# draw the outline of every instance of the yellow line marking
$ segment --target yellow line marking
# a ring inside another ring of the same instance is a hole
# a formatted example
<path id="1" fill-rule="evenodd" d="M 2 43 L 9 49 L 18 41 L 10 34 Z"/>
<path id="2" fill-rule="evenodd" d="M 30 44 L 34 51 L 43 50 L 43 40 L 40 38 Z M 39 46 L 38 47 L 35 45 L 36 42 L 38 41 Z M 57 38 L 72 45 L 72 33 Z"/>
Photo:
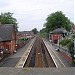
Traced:
<path id="1" fill-rule="evenodd" d="M 21 58 L 16 65 L 15 68 L 18 68 L 20 64 L 20 63 L 22 60 L 22 58 L 23 60 L 27 52 L 31 52 L 27 50 L 31 50 L 30 49 L 34 41 L 29 45 L 29 46 L 24 53 Z"/>
<path id="2" fill-rule="evenodd" d="M 55 58 L 55 55 L 54 54 L 51 50 L 50 54 L 55 64 L 57 68 L 59 68 L 55 60 L 52 56 L 53 55 L 54 55 Z M 51 54 L 52 54 L 52 55 L 51 55 Z"/>
<path id="3" fill-rule="evenodd" d="M 54 51 L 50 48 L 52 53 L 56 56 L 63 66 L 66 67 L 64 64 Z"/>
<path id="4" fill-rule="evenodd" d="M 18 67 L 21 61 L 25 55 L 27 50 L 28 50 L 29 46 L 26 51 L 24 53 L 21 58 L 18 62 L 15 67 L 16 69 Z"/>
<path id="5" fill-rule="evenodd" d="M 64 67 L 66 67 L 59 57 L 57 55 L 52 49 L 51 51 L 58 59 Z"/>

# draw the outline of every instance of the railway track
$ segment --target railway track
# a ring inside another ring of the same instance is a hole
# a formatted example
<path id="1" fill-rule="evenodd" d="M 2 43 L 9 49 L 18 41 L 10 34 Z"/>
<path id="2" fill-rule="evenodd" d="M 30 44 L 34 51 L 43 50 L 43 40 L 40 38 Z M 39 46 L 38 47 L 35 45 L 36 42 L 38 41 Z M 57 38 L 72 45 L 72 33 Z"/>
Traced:
<path id="1" fill-rule="evenodd" d="M 24 67 L 41 67 L 39 68 L 48 67 L 56 67 L 47 49 L 43 41 L 42 40 L 40 35 L 38 34 L 35 41 L 31 51 L 24 65 Z"/>

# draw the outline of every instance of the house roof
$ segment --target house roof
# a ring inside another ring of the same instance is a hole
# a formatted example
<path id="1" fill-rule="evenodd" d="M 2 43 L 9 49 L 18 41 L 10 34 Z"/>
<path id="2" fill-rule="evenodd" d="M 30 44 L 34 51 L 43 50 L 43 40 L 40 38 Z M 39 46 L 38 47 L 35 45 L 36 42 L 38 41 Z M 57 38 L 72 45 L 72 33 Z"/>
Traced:
<path id="1" fill-rule="evenodd" d="M 75 25 L 73 25 L 72 28 L 75 29 Z"/>
<path id="2" fill-rule="evenodd" d="M 60 34 L 67 33 L 67 31 L 63 28 L 58 28 L 52 31 L 53 35 L 55 33 Z"/>
<path id="3" fill-rule="evenodd" d="M 12 40 L 12 38 L 13 26 L 12 24 L 3 24 L 5 25 L 1 25 L 0 28 L 0 37 L 1 41 L 7 41 Z"/>
<path id="4" fill-rule="evenodd" d="M 24 34 L 32 34 L 34 32 L 30 31 L 21 31 L 17 33 L 17 35 Z"/>
<path id="5" fill-rule="evenodd" d="M 31 31 L 24 31 L 21 33 L 27 34 L 31 34 L 33 32 Z"/>

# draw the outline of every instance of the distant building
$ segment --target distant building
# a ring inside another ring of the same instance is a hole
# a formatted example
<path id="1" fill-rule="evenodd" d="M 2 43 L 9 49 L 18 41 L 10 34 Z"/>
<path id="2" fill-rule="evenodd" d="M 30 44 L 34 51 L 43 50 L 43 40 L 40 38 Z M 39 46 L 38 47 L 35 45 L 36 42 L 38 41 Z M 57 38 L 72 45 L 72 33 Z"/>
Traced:
<path id="1" fill-rule="evenodd" d="M 7 24 L 3 25 L 0 25 L 0 48 L 5 49 L 6 49 L 6 52 L 9 53 L 13 53 L 15 50 L 16 42 L 15 37 L 16 39 L 15 30 L 15 29 L 13 25 L 11 24 Z"/>
<path id="2" fill-rule="evenodd" d="M 72 32 L 75 33 L 75 25 L 73 25 L 72 28 Z"/>
<path id="3" fill-rule="evenodd" d="M 67 31 L 63 28 L 59 28 L 54 30 L 50 33 L 50 38 L 52 42 L 53 43 L 58 44 L 60 40 L 61 39 L 62 39 L 67 35 Z"/>
<path id="4" fill-rule="evenodd" d="M 18 36 L 19 38 L 22 37 L 30 39 L 34 37 L 34 33 L 31 31 L 20 31 L 19 33 L 18 31 Z"/>
<path id="5" fill-rule="evenodd" d="M 34 37 L 34 33 L 31 31 L 19 31 L 18 33 L 17 31 L 16 38 L 16 42 L 17 48 L 19 48 L 25 45 L 26 43 L 26 41 L 22 39 L 28 39 L 29 40 L 33 38 Z"/>

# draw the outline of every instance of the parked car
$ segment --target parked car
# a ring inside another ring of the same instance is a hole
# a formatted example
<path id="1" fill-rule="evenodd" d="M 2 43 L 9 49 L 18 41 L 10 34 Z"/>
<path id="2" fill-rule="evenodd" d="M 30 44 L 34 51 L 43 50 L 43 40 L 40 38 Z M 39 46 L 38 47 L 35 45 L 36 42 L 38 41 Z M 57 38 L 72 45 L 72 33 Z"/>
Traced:
<path id="1" fill-rule="evenodd" d="M 54 49 L 59 52 L 60 51 L 59 48 Z"/>

